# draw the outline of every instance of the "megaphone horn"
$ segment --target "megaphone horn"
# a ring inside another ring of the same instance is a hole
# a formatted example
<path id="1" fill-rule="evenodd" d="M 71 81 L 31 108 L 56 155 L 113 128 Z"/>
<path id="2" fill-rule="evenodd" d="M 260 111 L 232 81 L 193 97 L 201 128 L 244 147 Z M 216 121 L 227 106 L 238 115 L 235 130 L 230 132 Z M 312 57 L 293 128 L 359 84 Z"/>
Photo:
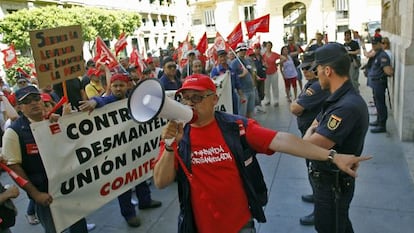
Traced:
<path id="1" fill-rule="evenodd" d="M 145 123 L 150 121 L 157 117 L 189 123 L 196 122 L 197 116 L 191 108 L 165 96 L 165 91 L 160 82 L 154 78 L 146 79 L 140 82 L 134 88 L 128 98 L 128 108 L 131 118 L 138 123 Z"/>

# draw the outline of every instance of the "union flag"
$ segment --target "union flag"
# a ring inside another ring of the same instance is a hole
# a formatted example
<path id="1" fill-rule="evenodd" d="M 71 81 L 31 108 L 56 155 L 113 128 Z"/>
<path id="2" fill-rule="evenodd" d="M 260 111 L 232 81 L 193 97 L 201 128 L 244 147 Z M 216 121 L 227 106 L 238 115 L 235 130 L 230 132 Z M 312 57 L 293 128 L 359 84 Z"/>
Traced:
<path id="1" fill-rule="evenodd" d="M 206 31 L 201 38 L 196 48 L 199 52 L 200 54 L 204 54 L 206 52 L 208 45 L 208 41 Z"/>
<path id="2" fill-rule="evenodd" d="M 243 35 L 242 31 L 241 22 L 239 22 L 233 30 L 227 37 L 227 42 L 228 44 L 233 50 L 236 49 L 237 45 L 238 44 L 242 42 L 243 42 Z"/>
<path id="3" fill-rule="evenodd" d="M 131 54 L 130 59 L 130 63 L 134 65 L 136 68 L 138 73 L 142 73 L 142 71 L 146 68 L 145 61 L 144 63 L 142 55 L 139 54 L 138 49 L 134 47 Z"/>
<path id="4" fill-rule="evenodd" d="M 266 15 L 261 17 L 250 21 L 247 21 L 245 22 L 248 34 L 248 38 L 251 39 L 256 33 L 257 32 L 269 32 L 269 28 L 270 14 L 268 14 Z"/>
<path id="5" fill-rule="evenodd" d="M 17 64 L 17 56 L 14 45 L 12 44 L 10 47 L 1 51 L 4 55 L 4 58 L 5 68 L 9 69 L 10 68 L 15 64 Z"/>
<path id="6" fill-rule="evenodd" d="M 117 42 L 116 42 L 114 46 L 115 48 L 115 56 L 118 56 L 119 52 L 120 52 L 125 49 L 127 45 L 128 45 L 126 36 L 124 32 L 122 32 L 119 37 Z"/>
<path id="7" fill-rule="evenodd" d="M 216 64 L 217 58 L 217 51 L 221 50 L 225 50 L 227 53 L 229 49 L 229 47 L 225 40 L 219 32 L 216 32 L 216 35 L 213 46 L 209 49 L 207 51 L 207 56 L 209 59 L 214 61 L 214 64 Z"/>
<path id="8" fill-rule="evenodd" d="M 116 58 L 111 52 L 104 42 L 100 37 L 97 37 L 96 42 L 96 49 L 95 53 L 96 53 L 95 57 L 93 59 L 95 63 L 100 62 L 102 62 L 106 64 L 109 69 L 111 69 L 117 66 L 118 64 L 118 62 Z"/>

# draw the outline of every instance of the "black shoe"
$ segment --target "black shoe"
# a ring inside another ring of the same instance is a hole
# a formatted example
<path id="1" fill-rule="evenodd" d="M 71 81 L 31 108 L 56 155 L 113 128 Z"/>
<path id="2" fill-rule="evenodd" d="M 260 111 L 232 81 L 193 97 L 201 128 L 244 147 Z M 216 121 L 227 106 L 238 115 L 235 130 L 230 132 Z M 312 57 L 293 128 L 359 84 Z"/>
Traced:
<path id="1" fill-rule="evenodd" d="M 378 126 L 379 125 L 378 121 L 372 121 L 374 122 L 370 122 L 369 125 L 370 126 Z"/>
<path id="2" fill-rule="evenodd" d="M 302 201 L 310 203 L 314 203 L 314 198 L 313 194 L 308 194 L 310 195 L 303 195 L 301 196 L 302 200 Z"/>
<path id="3" fill-rule="evenodd" d="M 370 132 L 373 133 L 384 133 L 386 132 L 386 128 L 383 126 L 376 126 L 376 127 L 371 129 Z"/>
<path id="4" fill-rule="evenodd" d="M 314 225 L 314 213 L 311 213 L 311 214 L 300 218 L 300 224 L 302 225 L 309 226 Z"/>
<path id="5" fill-rule="evenodd" d="M 136 216 L 133 217 L 127 220 L 128 225 L 131 227 L 138 227 L 142 224 L 141 223 L 140 219 Z"/>
<path id="6" fill-rule="evenodd" d="M 163 204 L 160 201 L 152 200 L 151 201 L 149 204 L 141 205 L 140 204 L 138 208 L 141 210 L 148 209 L 157 208 L 161 206 Z"/>

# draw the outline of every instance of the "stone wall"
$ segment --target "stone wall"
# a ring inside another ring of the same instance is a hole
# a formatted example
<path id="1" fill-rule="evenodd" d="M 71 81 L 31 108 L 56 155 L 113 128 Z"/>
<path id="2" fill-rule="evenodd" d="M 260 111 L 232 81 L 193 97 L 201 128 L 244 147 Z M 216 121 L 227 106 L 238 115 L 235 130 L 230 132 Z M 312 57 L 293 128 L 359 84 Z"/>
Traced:
<path id="1" fill-rule="evenodd" d="M 397 128 L 399 138 L 403 141 L 414 141 L 414 55 L 414 7 L 413 0 L 382 0 L 382 26 L 383 36 L 389 36 L 391 43 L 391 48 L 394 59 L 394 67 L 395 73 L 393 78 L 389 82 L 389 88 L 391 92 L 392 104 L 392 110 Z"/>

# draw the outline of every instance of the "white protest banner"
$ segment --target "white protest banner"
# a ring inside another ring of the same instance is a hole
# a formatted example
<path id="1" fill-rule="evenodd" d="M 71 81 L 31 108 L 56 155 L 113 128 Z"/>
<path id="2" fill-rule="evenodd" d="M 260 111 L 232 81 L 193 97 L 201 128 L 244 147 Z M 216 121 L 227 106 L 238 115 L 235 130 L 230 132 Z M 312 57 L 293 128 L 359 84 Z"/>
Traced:
<path id="1" fill-rule="evenodd" d="M 214 81 L 216 83 L 217 89 L 217 93 L 219 97 L 219 100 L 217 105 L 216 106 L 215 110 L 217 111 L 221 111 L 230 113 L 234 113 L 233 112 L 232 91 L 230 74 L 231 73 L 227 72 L 222 75 L 218 76 Z"/>
<path id="2" fill-rule="evenodd" d="M 145 124 L 138 124 L 131 120 L 127 107 L 127 98 L 94 110 L 91 114 L 80 112 L 61 117 L 57 123 L 51 123 L 47 121 L 32 123 L 31 127 L 49 180 L 49 192 L 53 197 L 53 202 L 50 206 L 56 228 L 60 232 L 74 223 L 115 198 L 129 189 L 151 177 L 152 173 L 152 165 L 158 154 L 161 131 L 167 120 L 158 118 Z M 220 97 L 217 110 L 232 111 L 231 85 L 228 73 L 218 77 L 215 81 L 218 87 L 217 93 Z"/>

